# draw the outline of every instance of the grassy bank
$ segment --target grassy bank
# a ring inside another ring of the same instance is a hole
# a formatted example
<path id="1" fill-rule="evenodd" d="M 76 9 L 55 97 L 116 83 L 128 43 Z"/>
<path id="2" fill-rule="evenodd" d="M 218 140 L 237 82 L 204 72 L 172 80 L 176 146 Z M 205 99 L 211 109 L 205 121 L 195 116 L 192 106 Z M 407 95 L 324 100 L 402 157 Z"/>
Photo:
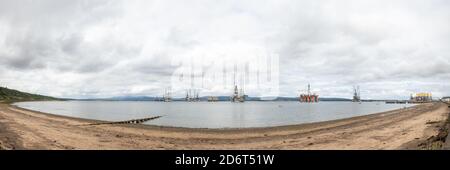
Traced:
<path id="1" fill-rule="evenodd" d="M 0 102 L 6 103 L 10 103 L 24 101 L 36 101 L 55 100 L 63 100 L 61 99 L 42 95 L 34 94 L 23 92 L 16 90 L 3 87 L 0 87 Z"/>
<path id="2" fill-rule="evenodd" d="M 7 104 L 16 102 L 27 101 L 38 101 L 59 100 L 64 100 L 52 97 L 42 95 L 34 94 L 23 92 L 16 90 L 3 87 L 0 87 L 0 103 L 7 103 Z M 11 134 L 6 126 L 3 125 L 3 123 L 0 123 L 0 150 L 9 149 L 17 149 L 14 147 L 16 144 L 15 135 Z M 0 119 L 4 119 L 4 118 L 0 116 Z"/>

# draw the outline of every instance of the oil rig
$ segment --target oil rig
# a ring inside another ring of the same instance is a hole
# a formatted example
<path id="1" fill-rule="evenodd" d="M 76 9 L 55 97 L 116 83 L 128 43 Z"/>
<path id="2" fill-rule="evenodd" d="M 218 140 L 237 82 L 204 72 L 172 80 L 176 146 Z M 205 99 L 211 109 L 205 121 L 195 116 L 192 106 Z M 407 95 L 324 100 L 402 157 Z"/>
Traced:
<path id="1" fill-rule="evenodd" d="M 186 91 L 186 96 L 185 101 L 190 102 L 196 102 L 200 101 L 199 95 L 199 91 L 194 89 L 190 89 Z"/>
<path id="2" fill-rule="evenodd" d="M 241 89 L 239 90 L 237 85 L 235 85 L 234 88 L 234 92 L 232 96 L 231 97 L 231 102 L 245 102 L 245 95 L 243 89 Z"/>
<path id="3" fill-rule="evenodd" d="M 306 94 L 300 94 L 299 99 L 300 102 L 309 103 L 315 103 L 319 101 L 319 96 L 317 94 L 313 93 L 311 93 L 310 83 L 309 85 L 308 83 L 307 92 Z"/>
<path id="4" fill-rule="evenodd" d="M 353 88 L 354 93 L 353 96 L 352 102 L 361 102 L 360 91 L 360 90 L 359 86 L 357 86 Z"/>
<path id="5" fill-rule="evenodd" d="M 241 89 L 238 88 L 236 81 L 236 76 L 237 68 L 235 64 L 234 69 L 234 76 L 233 74 L 234 80 L 234 85 L 233 83 L 234 90 L 231 97 L 230 96 L 230 101 L 233 102 L 245 102 L 245 96 L 246 96 L 243 89 L 244 85 L 243 84 L 243 79 L 241 76 L 241 82 L 240 80 L 241 85 Z"/>
<path id="6" fill-rule="evenodd" d="M 161 101 L 166 102 L 171 102 L 172 100 L 171 94 L 171 90 L 167 88 L 164 90 L 164 93 Z"/>

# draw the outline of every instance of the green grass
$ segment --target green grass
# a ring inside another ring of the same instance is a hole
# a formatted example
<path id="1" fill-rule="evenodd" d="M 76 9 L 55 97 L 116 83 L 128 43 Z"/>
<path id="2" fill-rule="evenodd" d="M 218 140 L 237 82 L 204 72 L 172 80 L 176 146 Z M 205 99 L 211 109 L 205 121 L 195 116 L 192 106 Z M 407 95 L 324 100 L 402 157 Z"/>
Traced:
<path id="1" fill-rule="evenodd" d="M 0 102 L 7 102 L 5 103 L 24 101 L 34 101 L 53 100 L 60 100 L 60 99 L 52 97 L 34 94 L 23 92 L 15 90 L 2 87 L 0 87 Z"/>

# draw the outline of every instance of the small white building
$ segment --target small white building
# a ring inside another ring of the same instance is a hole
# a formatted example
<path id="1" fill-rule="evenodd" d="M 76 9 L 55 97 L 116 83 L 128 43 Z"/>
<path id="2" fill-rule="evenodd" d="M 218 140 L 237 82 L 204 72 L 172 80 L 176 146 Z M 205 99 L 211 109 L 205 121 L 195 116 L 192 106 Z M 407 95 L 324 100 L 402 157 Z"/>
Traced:
<path id="1" fill-rule="evenodd" d="M 445 102 L 450 102 L 450 97 L 443 97 L 441 100 Z"/>

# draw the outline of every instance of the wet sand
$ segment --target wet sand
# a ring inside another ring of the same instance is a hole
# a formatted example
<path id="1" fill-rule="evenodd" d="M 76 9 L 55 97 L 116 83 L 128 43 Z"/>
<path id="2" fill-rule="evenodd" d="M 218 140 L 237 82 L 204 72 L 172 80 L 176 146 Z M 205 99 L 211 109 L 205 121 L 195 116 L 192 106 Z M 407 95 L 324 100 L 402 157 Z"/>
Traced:
<path id="1" fill-rule="evenodd" d="M 260 128 L 228 129 L 198 129 L 165 127 L 142 125 L 101 125 L 85 126 L 91 123 L 100 123 L 98 121 L 60 116 L 22 109 L 15 106 L 0 103 L 0 148 L 5 149 L 126 149 L 420 149 L 419 145 L 439 134 L 439 129 L 445 125 L 450 109 L 444 103 L 429 103 L 392 111 L 344 119 L 324 122 L 276 127 Z"/>

